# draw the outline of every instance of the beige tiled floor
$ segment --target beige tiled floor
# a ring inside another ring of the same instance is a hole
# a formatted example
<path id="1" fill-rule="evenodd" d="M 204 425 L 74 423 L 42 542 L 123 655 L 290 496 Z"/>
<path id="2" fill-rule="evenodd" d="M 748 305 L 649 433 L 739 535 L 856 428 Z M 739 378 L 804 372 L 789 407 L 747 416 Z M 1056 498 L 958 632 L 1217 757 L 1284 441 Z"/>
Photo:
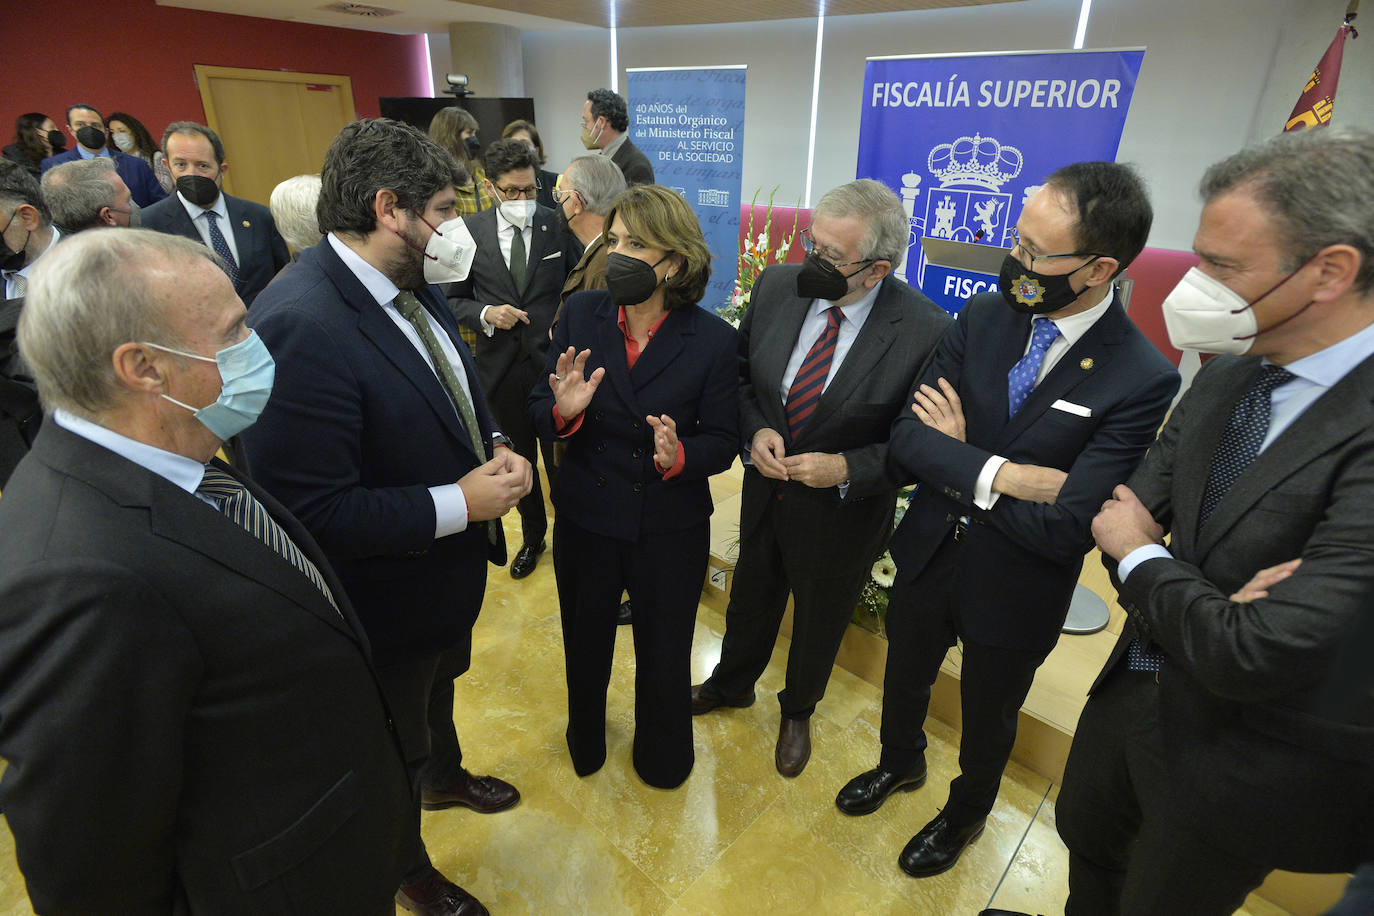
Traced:
<path id="1" fill-rule="evenodd" d="M 661 791 L 640 783 L 629 764 L 634 660 L 628 628 L 621 628 L 608 706 L 608 761 L 601 771 L 583 779 L 574 775 L 563 741 L 565 692 L 558 614 L 551 560 L 546 556 L 532 576 L 518 583 L 493 568 L 485 607 L 475 630 L 473 669 L 458 681 L 455 716 L 470 768 L 506 777 L 520 788 L 524 799 L 514 810 L 487 817 L 459 809 L 424 814 L 423 828 L 435 865 L 484 901 L 494 914 L 730 914 L 792 912 L 850 914 L 975 914 L 989 905 L 1042 914 L 1063 912 L 1068 857 L 1054 830 L 1054 785 L 1013 763 L 986 831 L 951 872 L 921 881 L 906 877 L 895 864 L 905 841 L 937 812 L 956 769 L 957 733 L 932 719 L 928 785 L 918 792 L 896 795 L 875 815 L 850 819 L 833 807 L 834 795 L 847 779 L 877 762 L 880 690 L 840 669 L 813 720 L 814 754 L 806 771 L 793 781 L 777 775 L 772 760 L 786 642 L 782 641 L 759 685 L 759 702 L 749 709 L 715 713 L 695 720 L 696 765 L 688 781 L 677 791 Z M 0 823 L 0 916 L 31 913 L 14 860 L 12 838 Z M 700 609 L 693 648 L 693 678 L 703 679 L 717 659 L 724 622 L 719 612 Z M 1243 913 L 1270 916 L 1276 911 L 1255 906 Z M 520 537 L 508 520 L 508 536 Z"/>

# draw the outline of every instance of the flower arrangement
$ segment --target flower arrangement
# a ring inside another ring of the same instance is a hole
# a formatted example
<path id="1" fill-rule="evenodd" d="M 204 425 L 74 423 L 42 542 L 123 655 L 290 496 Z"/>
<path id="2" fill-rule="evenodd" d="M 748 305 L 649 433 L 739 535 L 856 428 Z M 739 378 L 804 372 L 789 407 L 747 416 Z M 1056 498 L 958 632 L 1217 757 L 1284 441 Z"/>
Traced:
<path id="1" fill-rule="evenodd" d="M 852 622 L 879 635 L 885 635 L 885 617 L 891 589 L 895 581 L 896 565 L 889 551 L 885 550 L 872 566 L 869 579 L 864 585 L 852 616 Z M 901 522 L 915 488 L 911 487 L 898 491 L 893 523 L 894 530 Z"/>
<path id="2" fill-rule="evenodd" d="M 749 226 L 738 257 L 737 278 L 733 292 L 727 302 L 717 309 L 717 313 L 732 325 L 738 327 L 749 305 L 753 285 L 759 274 L 767 267 L 784 263 L 797 230 L 798 212 L 794 210 L 792 227 L 783 236 L 783 240 L 774 247 L 772 242 L 774 225 L 773 208 L 777 185 L 769 196 L 761 233 L 755 234 L 754 211 L 761 189 L 757 190 L 751 202 Z"/>

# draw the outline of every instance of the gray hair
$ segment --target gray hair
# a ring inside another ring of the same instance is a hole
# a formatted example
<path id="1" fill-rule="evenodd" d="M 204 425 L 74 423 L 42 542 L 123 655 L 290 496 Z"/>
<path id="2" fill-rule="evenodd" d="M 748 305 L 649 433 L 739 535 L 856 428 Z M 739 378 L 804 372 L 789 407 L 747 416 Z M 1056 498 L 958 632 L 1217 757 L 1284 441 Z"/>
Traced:
<path id="1" fill-rule="evenodd" d="M 72 233 L 91 228 L 98 223 L 101 209 L 116 207 L 116 190 L 106 175 L 116 173 L 112 159 L 100 157 L 89 160 L 75 160 L 52 167 L 43 175 L 41 183 L 42 192 L 50 208 L 55 222 L 63 231 Z"/>
<path id="2" fill-rule="evenodd" d="M 298 253 L 318 243 L 322 237 L 316 212 L 321 186 L 320 174 L 303 174 L 286 179 L 277 185 L 271 193 L 269 203 L 271 214 L 278 230 L 292 250 Z"/>
<path id="3" fill-rule="evenodd" d="M 1273 219 L 1279 235 L 1276 241 L 1288 258 L 1285 270 L 1295 270 L 1329 245 L 1350 245 L 1360 253 L 1361 261 L 1353 286 L 1362 295 L 1374 290 L 1374 134 L 1367 130 L 1329 127 L 1283 134 L 1239 152 L 1211 166 L 1200 181 L 1199 192 L 1205 204 L 1230 190 L 1249 190 Z"/>
<path id="4" fill-rule="evenodd" d="M 0 158 L 0 204 L 15 209 L 19 206 L 26 204 L 33 207 L 39 214 L 41 222 L 45 228 L 51 224 L 52 219 L 51 212 L 42 194 L 39 183 L 24 165 L 9 159 Z"/>
<path id="5" fill-rule="evenodd" d="M 202 259 L 220 266 L 219 258 L 201 242 L 144 229 L 127 229 L 116 232 L 90 232 L 77 235 L 48 250 L 30 272 L 26 299 L 18 325 L 18 347 L 36 382 L 41 402 L 48 411 L 63 409 L 89 419 L 97 418 L 118 404 L 118 389 L 111 356 L 120 345 L 132 341 L 152 341 L 176 348 L 185 345 L 172 330 L 168 312 L 173 302 L 168 296 L 187 262 Z"/>
<path id="6" fill-rule="evenodd" d="M 607 157 L 595 155 L 575 157 L 564 172 L 564 184 L 571 182 L 573 188 L 578 191 L 586 208 L 599 216 L 605 216 L 616 197 L 626 189 L 627 183 L 620 167 Z"/>
<path id="7" fill-rule="evenodd" d="M 873 179 L 859 179 L 837 187 L 826 193 L 817 204 L 812 217 L 853 217 L 865 222 L 869 226 L 860 246 L 860 256 L 864 259 L 885 260 L 891 263 L 893 271 L 903 263 L 910 239 L 910 228 L 908 219 L 897 195 L 885 185 Z"/>

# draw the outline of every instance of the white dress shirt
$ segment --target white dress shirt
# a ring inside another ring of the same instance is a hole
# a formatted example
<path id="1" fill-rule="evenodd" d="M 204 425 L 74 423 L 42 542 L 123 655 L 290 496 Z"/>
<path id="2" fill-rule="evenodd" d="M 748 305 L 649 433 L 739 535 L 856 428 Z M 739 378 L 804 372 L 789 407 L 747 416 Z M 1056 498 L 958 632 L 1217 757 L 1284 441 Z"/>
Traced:
<path id="1" fill-rule="evenodd" d="M 187 213 L 205 245 L 213 251 L 214 247 L 210 236 L 208 212 L 214 212 L 219 216 L 218 224 L 236 264 L 242 266 L 242 261 L 236 243 L 233 230 L 230 224 L 224 194 L 218 194 L 214 203 L 207 209 L 190 202 L 178 191 L 177 196 Z"/>
<path id="2" fill-rule="evenodd" d="M 132 439 L 100 425 L 58 408 L 51 418 L 59 426 L 78 436 L 99 445 L 165 479 L 178 488 L 196 496 L 211 506 L 215 506 L 214 501 L 196 492 L 204 476 L 206 466 L 197 460 Z"/>
<path id="3" fill-rule="evenodd" d="M 811 348 L 827 327 L 828 318 L 825 312 L 835 304 L 828 300 L 812 299 L 781 381 L 779 391 L 781 402 L 785 405 L 794 379 Z M 822 390 L 824 392 L 836 375 L 854 341 L 868 319 L 882 283 L 870 290 L 857 302 L 841 308 L 842 319 L 839 325 L 836 346 Z"/>
<path id="4" fill-rule="evenodd" d="M 498 200 L 495 206 L 496 214 L 498 243 L 501 249 L 502 259 L 509 269 L 514 233 L 520 231 L 525 242 L 526 262 L 526 271 L 528 276 L 530 248 L 532 241 L 532 223 L 519 229 L 505 217 Z M 479 314 L 479 321 L 484 334 L 489 337 L 493 336 L 496 327 L 484 319 L 488 309 L 495 306 L 488 305 L 483 307 Z"/>
<path id="5" fill-rule="evenodd" d="M 417 330 L 397 309 L 395 300 L 400 291 L 392 281 L 337 238 L 331 232 L 326 239 L 343 262 L 358 279 L 433 371 L 434 363 Z M 436 539 L 465 530 L 468 523 L 468 507 L 460 486 L 456 483 L 428 487 L 436 512 Z M 455 345 L 444 329 L 426 309 L 424 315 L 470 402 L 476 405 L 469 380 Z M 435 372 L 443 389 L 442 378 Z"/>

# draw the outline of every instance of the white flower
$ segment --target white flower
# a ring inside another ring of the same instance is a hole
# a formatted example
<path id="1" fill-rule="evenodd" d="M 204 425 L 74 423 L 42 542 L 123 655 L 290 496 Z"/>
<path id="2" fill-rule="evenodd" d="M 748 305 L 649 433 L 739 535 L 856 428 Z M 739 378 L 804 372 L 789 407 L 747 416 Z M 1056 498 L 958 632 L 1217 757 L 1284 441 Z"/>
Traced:
<path id="1" fill-rule="evenodd" d="M 872 579 L 879 587 L 890 588 L 894 585 L 897 568 L 894 561 L 889 552 L 885 551 L 873 566 L 871 572 Z"/>

